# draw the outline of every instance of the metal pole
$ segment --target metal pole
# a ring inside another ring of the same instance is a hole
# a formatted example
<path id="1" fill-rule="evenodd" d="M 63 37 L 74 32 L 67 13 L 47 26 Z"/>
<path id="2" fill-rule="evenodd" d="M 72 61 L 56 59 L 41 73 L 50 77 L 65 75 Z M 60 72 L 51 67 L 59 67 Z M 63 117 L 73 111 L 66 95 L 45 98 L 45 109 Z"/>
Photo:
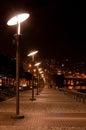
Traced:
<path id="1" fill-rule="evenodd" d="M 37 70 L 38 80 L 37 89 L 37 93 L 35 94 L 39 95 L 39 76 L 38 67 L 37 65 Z"/>
<path id="2" fill-rule="evenodd" d="M 36 98 L 34 98 L 34 76 L 32 74 L 32 98 L 29 100 L 36 100 Z M 34 55 L 32 55 L 32 64 L 34 67 Z"/>
<path id="3" fill-rule="evenodd" d="M 17 46 L 16 51 L 16 115 L 19 115 L 19 36 L 17 34 L 17 41 L 16 45 L 17 43 L 16 48 Z"/>
<path id="4" fill-rule="evenodd" d="M 16 44 L 16 115 L 12 116 L 12 118 L 18 118 L 16 119 L 23 118 L 24 118 L 24 116 L 19 114 L 19 43 L 20 35 L 16 34 L 13 36 L 15 36 Z"/>

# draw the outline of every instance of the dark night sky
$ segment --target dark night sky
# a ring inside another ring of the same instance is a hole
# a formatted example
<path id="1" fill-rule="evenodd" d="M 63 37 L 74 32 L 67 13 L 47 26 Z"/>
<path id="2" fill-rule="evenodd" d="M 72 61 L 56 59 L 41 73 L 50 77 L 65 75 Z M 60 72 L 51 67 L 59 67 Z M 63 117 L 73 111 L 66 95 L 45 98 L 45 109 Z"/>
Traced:
<path id="1" fill-rule="evenodd" d="M 28 20 L 21 24 L 21 29 L 22 37 L 20 45 L 21 53 L 21 57 L 23 58 L 27 57 L 27 55 L 30 51 L 34 49 L 39 50 L 39 56 L 43 58 L 54 58 L 58 59 L 63 58 L 73 58 L 82 60 L 80 59 L 86 59 L 86 50 L 85 46 L 86 40 L 86 17 L 85 19 L 86 12 L 85 3 L 81 2 L 76 3 L 71 0 L 72 1 L 65 1 L 57 2 L 53 0 L 51 3 L 49 0 L 43 1 L 41 0 L 41 2 L 37 0 L 32 0 L 10 1 L 8 0 L 7 2 L 1 1 L 0 6 L 0 49 L 1 53 L 2 53 L 9 56 L 15 57 L 15 45 L 13 42 L 13 34 L 16 33 L 16 26 L 10 27 L 6 25 L 8 19 L 14 14 L 18 12 L 26 12 L 30 13 L 30 17 Z"/>

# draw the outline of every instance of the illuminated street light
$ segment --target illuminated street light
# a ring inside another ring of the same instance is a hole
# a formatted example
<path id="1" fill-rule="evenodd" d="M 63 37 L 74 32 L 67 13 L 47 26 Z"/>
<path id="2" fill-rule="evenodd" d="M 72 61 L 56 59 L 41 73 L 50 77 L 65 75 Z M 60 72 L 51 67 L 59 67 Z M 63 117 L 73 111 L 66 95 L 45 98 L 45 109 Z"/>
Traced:
<path id="1" fill-rule="evenodd" d="M 39 62 L 37 63 L 33 66 L 37 66 L 38 69 L 38 66 L 42 63 Z"/>
<path id="2" fill-rule="evenodd" d="M 35 64 L 36 65 L 33 65 L 37 67 L 37 71 L 38 75 L 37 73 L 38 77 L 38 82 L 37 89 L 37 93 L 35 94 L 39 95 L 39 89 L 38 91 L 39 85 L 39 72 L 38 68 L 41 63 L 39 62 Z"/>
<path id="3" fill-rule="evenodd" d="M 34 57 L 37 52 L 38 54 L 38 51 L 34 51 L 30 52 L 27 56 L 32 56 L 32 63 L 34 67 Z M 32 98 L 29 100 L 36 100 L 34 97 L 34 76 L 32 76 Z"/>
<path id="4" fill-rule="evenodd" d="M 19 114 L 19 40 L 21 35 L 20 30 L 20 23 L 22 23 L 24 21 L 28 18 L 29 18 L 30 15 L 27 13 L 21 13 L 23 14 L 19 14 L 10 19 L 7 23 L 7 25 L 12 26 L 13 25 L 17 25 L 17 34 L 15 34 L 15 38 L 17 46 L 16 49 L 16 115 L 12 116 L 14 118 L 24 118 L 24 116 Z"/>
<path id="5" fill-rule="evenodd" d="M 28 56 L 32 56 L 32 60 L 34 63 L 34 57 L 37 52 L 38 54 L 38 51 L 33 51 L 29 53 Z"/>
<path id="6" fill-rule="evenodd" d="M 17 35 L 21 35 L 20 32 L 20 23 L 21 23 L 27 19 L 27 17 L 28 19 L 30 15 L 27 13 L 21 13 L 23 14 L 19 14 L 11 18 L 7 23 L 7 25 L 12 26 L 12 25 L 16 25 L 16 23 L 18 27 L 17 28 Z"/>

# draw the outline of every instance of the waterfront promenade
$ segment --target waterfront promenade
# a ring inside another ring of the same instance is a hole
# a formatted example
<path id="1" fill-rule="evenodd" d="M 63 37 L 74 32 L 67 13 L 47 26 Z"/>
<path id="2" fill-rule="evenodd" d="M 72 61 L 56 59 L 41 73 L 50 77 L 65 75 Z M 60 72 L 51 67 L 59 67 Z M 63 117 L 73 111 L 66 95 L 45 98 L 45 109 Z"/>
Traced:
<path id="1" fill-rule="evenodd" d="M 80 103 L 82 102 L 77 102 L 72 98 L 69 96 L 64 94 L 64 92 L 50 88 L 44 87 L 42 91 L 41 90 L 40 95 L 35 95 L 36 100 L 32 101 L 30 100 L 31 96 L 31 90 L 27 90 L 20 92 L 20 114 L 24 115 L 24 118 L 22 119 L 14 119 L 10 117 L 16 113 L 16 104 L 15 97 L 6 101 L 2 102 L 0 102 L 0 130 L 86 130 L 86 104 Z"/>

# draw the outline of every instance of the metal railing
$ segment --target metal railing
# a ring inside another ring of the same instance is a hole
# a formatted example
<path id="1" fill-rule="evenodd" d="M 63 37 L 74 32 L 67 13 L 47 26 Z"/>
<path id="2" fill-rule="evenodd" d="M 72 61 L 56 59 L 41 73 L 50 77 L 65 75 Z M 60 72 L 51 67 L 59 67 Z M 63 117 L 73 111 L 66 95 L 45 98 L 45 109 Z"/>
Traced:
<path id="1" fill-rule="evenodd" d="M 71 95 L 69 96 L 73 97 L 76 101 L 83 102 L 84 105 L 86 102 L 86 93 L 79 92 L 75 90 L 71 90 L 63 88 L 64 94 Z"/>

